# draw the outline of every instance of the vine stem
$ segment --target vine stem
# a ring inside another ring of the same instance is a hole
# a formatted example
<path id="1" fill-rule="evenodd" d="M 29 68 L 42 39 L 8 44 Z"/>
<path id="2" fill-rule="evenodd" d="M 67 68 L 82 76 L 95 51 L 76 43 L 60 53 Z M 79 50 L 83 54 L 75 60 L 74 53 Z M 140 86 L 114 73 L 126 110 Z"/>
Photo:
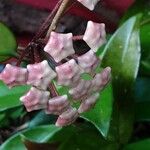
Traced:
<path id="1" fill-rule="evenodd" d="M 53 19 L 53 20 L 49 28 L 47 33 L 46 38 L 48 38 L 50 34 L 54 29 L 55 31 L 55 29 L 60 18 L 65 11 L 70 1 L 71 0 L 63 0 L 54 18 Z"/>

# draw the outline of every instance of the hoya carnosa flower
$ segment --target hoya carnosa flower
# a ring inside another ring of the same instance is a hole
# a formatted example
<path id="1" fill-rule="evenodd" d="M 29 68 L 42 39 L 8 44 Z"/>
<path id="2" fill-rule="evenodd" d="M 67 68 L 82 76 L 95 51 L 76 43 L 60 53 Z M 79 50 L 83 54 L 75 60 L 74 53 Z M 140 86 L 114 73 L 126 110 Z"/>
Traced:
<path id="1" fill-rule="evenodd" d="M 87 95 L 89 90 L 90 90 L 92 83 L 90 80 L 85 80 L 81 79 L 75 87 L 69 90 L 69 94 L 71 95 L 74 100 L 79 100 L 86 95 Z"/>
<path id="2" fill-rule="evenodd" d="M 23 103 L 25 106 L 28 112 L 35 110 L 44 109 L 48 108 L 47 107 L 47 104 L 49 99 L 50 93 L 48 91 L 44 91 L 36 88 L 35 87 L 31 87 L 31 88 L 25 95 L 20 98 L 20 101 L 23 102 Z"/>
<path id="3" fill-rule="evenodd" d="M 99 58 L 97 57 L 96 57 L 95 53 L 91 50 L 88 51 L 88 52 L 82 55 L 77 58 L 79 66 L 84 70 L 84 72 L 88 73 L 92 73 L 98 66 L 100 62 Z"/>
<path id="4" fill-rule="evenodd" d="M 71 59 L 71 60 L 61 65 L 56 67 L 57 79 L 58 77 L 57 82 L 57 84 L 60 85 L 70 86 L 74 86 L 79 81 L 80 77 L 80 76 L 83 71 L 79 66 L 74 59 Z"/>
<path id="5" fill-rule="evenodd" d="M 83 39 L 91 49 L 92 51 L 97 52 L 98 48 L 103 45 L 106 41 L 106 35 L 105 28 L 105 24 L 101 23 L 101 24 L 90 21 L 88 21 L 87 26 L 85 33 L 83 37 Z"/>
<path id="6" fill-rule="evenodd" d="M 0 72 L 0 80 L 3 80 L 4 83 L 7 84 L 10 88 L 14 86 L 19 85 L 26 84 L 27 78 L 27 69 L 19 67 L 14 66 L 10 64 L 7 64 L 2 72 L 1 74 Z"/>
<path id="7" fill-rule="evenodd" d="M 87 111 L 93 107 L 96 103 L 96 102 L 99 97 L 99 93 L 95 93 L 95 94 L 89 96 L 84 100 L 82 100 L 81 104 L 78 110 L 79 113 L 82 113 Z"/>
<path id="8" fill-rule="evenodd" d="M 81 3 L 86 7 L 91 10 L 94 10 L 95 6 L 100 0 L 77 0 Z"/>
<path id="9" fill-rule="evenodd" d="M 27 84 L 32 85 L 45 90 L 48 86 L 51 80 L 55 78 L 56 77 L 56 73 L 52 70 L 48 64 L 49 63 L 45 60 L 39 63 L 27 65 L 28 75 L 28 77 Z"/>
<path id="10" fill-rule="evenodd" d="M 70 107 L 69 106 L 68 110 L 67 110 L 59 116 L 57 120 L 55 125 L 57 126 L 61 126 L 59 127 L 69 125 L 71 124 L 78 118 L 79 114 L 76 108 Z"/>
<path id="11" fill-rule="evenodd" d="M 67 95 L 62 95 L 64 96 L 59 96 L 49 99 L 48 104 L 46 111 L 47 114 L 52 114 L 59 115 L 66 111 L 70 106 L 70 101 L 69 103 Z"/>
<path id="12" fill-rule="evenodd" d="M 111 69 L 110 67 L 105 67 L 107 68 L 103 69 L 101 73 L 96 74 L 92 82 L 92 86 L 91 90 L 95 92 L 96 92 L 100 91 L 105 88 L 105 87 L 109 82 L 110 81 Z"/>
<path id="13" fill-rule="evenodd" d="M 53 57 L 56 62 L 60 62 L 63 59 L 75 53 L 73 46 L 73 44 L 72 37 L 73 37 L 72 33 L 65 34 L 53 32 L 52 31 L 48 42 L 44 48 L 44 51 L 48 53 Z"/>

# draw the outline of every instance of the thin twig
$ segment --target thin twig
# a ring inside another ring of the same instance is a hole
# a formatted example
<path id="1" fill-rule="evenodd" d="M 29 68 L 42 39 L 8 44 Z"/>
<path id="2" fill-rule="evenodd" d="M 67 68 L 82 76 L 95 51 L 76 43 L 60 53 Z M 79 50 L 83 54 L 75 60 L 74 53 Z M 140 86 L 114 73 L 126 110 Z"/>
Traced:
<path id="1" fill-rule="evenodd" d="M 54 29 L 55 31 L 55 29 L 60 18 L 63 14 L 64 13 L 66 8 L 67 8 L 68 4 L 70 1 L 71 0 L 63 0 L 54 18 L 51 24 L 51 26 L 50 26 L 46 36 L 46 38 L 48 38 L 50 34 Z"/>

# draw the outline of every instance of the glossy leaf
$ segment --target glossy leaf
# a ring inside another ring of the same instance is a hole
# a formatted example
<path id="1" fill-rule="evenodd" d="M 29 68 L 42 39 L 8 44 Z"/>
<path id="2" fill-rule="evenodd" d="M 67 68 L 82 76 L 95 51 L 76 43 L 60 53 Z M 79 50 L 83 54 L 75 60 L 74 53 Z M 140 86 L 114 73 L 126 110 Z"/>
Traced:
<path id="1" fill-rule="evenodd" d="M 103 66 L 110 66 L 112 69 L 113 90 L 114 94 L 115 101 L 114 108 L 113 119 L 111 124 L 111 128 L 110 132 L 109 137 L 111 140 L 118 140 L 122 143 L 126 143 L 128 140 L 131 134 L 133 125 L 134 113 L 134 108 L 133 103 L 134 105 L 133 94 L 133 86 L 139 69 L 140 57 L 140 41 L 139 37 L 140 17 L 142 17 L 138 15 L 131 18 L 124 23 L 114 34 L 109 41 L 105 48 L 103 55 L 103 60 L 102 62 Z"/>
<path id="2" fill-rule="evenodd" d="M 1 80 L 0 82 L 0 111 L 4 111 L 4 110 L 8 109 L 18 106 L 22 105 L 21 104 L 21 103 L 19 99 L 21 96 L 29 90 L 29 86 L 21 86 L 15 87 L 11 89 L 9 89 Z"/>
<path id="3" fill-rule="evenodd" d="M 76 149 L 85 150 L 95 150 L 100 149 L 100 146 L 103 150 L 107 150 L 111 149 L 112 150 L 116 150 L 118 146 L 118 144 L 113 142 L 109 142 L 103 139 L 101 135 L 96 129 L 94 126 L 90 126 L 92 125 L 87 123 L 85 124 L 79 124 L 76 126 L 72 126 L 66 127 L 61 130 L 54 135 L 50 140 L 50 142 L 54 143 L 52 142 L 60 143 L 58 150 L 78 150 Z"/>
<path id="4" fill-rule="evenodd" d="M 16 54 L 16 49 L 17 45 L 14 35 L 12 33 L 4 24 L 0 23 L 0 61 L 3 61 L 7 59 L 12 56 L 15 56 Z"/>
<path id="5" fill-rule="evenodd" d="M 41 126 L 29 129 L 18 133 L 13 136 L 7 140 L 0 146 L 0 150 L 10 150 L 11 147 L 11 150 L 26 150 L 26 149 L 22 141 L 21 142 L 21 138 L 20 135 L 22 134 L 29 139 L 36 142 L 46 142 L 57 132 L 62 128 L 59 128 L 53 125 L 48 125 L 46 126 Z"/>
<path id="6" fill-rule="evenodd" d="M 130 144 L 126 146 L 125 147 L 123 150 L 149 150 L 150 148 L 150 139 L 147 139 L 133 143 Z"/>
<path id="7" fill-rule="evenodd" d="M 150 110 L 149 112 L 150 104 L 150 79 L 148 78 L 138 78 L 136 82 L 135 90 L 134 94 L 135 92 L 135 99 L 136 103 L 135 108 L 136 112 L 135 117 L 136 115 L 136 121 L 150 121 Z"/>
<path id="8" fill-rule="evenodd" d="M 103 136 L 106 137 L 108 132 L 111 119 L 112 109 L 113 105 L 113 101 L 112 88 L 110 83 L 109 85 L 105 90 L 100 93 L 100 96 L 98 101 L 94 108 L 88 112 L 81 114 L 81 118 L 82 117 L 86 120 L 87 120 L 93 124 L 94 124 L 96 128 L 100 131 Z"/>

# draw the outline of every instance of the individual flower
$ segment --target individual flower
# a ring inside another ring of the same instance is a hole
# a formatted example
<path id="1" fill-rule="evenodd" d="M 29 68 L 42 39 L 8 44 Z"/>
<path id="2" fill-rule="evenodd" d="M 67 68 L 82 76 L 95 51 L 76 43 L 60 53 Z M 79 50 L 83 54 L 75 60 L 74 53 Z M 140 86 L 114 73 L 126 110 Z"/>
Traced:
<path id="1" fill-rule="evenodd" d="M 52 70 L 48 64 L 49 63 L 45 60 L 39 63 L 27 65 L 28 75 L 28 77 L 27 84 L 38 87 L 39 88 L 43 89 L 45 90 L 48 86 L 52 79 L 54 79 L 56 77 L 56 73 Z"/>
<path id="2" fill-rule="evenodd" d="M 81 113 L 85 112 L 92 108 L 95 104 L 97 100 L 99 97 L 99 93 L 98 93 L 88 96 L 84 101 L 83 99 L 79 108 L 78 107 L 78 112 Z"/>
<path id="3" fill-rule="evenodd" d="M 26 84 L 27 78 L 27 69 L 14 66 L 10 64 L 7 64 L 4 69 L 0 75 L 0 80 L 4 80 L 2 81 L 10 87 L 10 88 L 14 86 L 19 85 Z"/>
<path id="4" fill-rule="evenodd" d="M 57 84 L 59 85 L 70 86 L 74 86 L 80 79 L 80 75 L 82 74 L 83 70 L 81 70 L 81 69 L 74 59 L 71 59 L 71 60 L 63 64 L 56 67 L 57 79 Z"/>
<path id="5" fill-rule="evenodd" d="M 106 41 L 106 35 L 105 28 L 105 24 L 101 23 L 101 24 L 90 21 L 88 21 L 87 27 L 83 37 L 83 39 L 91 49 L 92 51 L 97 52 L 98 48 L 102 46 Z"/>
<path id="6" fill-rule="evenodd" d="M 56 122 L 56 126 L 65 126 L 71 124 L 77 119 L 79 115 L 77 109 L 72 107 L 69 107 L 71 108 L 67 108 L 69 109 L 67 110 L 61 114 L 58 118 Z"/>
<path id="7" fill-rule="evenodd" d="M 70 55 L 75 53 L 73 46 L 72 37 L 73 37 L 72 33 L 65 34 L 53 32 L 52 31 L 49 39 L 48 42 L 44 48 L 44 51 L 48 53 L 53 57 L 56 62 L 60 62 L 60 61 L 68 56 L 70 56 Z"/>
<path id="8" fill-rule="evenodd" d="M 23 102 L 23 103 L 25 106 L 28 112 L 35 110 L 44 109 L 48 108 L 47 107 L 47 105 L 50 94 L 48 91 L 44 91 L 36 88 L 35 87 L 31 87 L 31 88 L 25 95 L 20 98 L 20 101 Z"/>
<path id="9" fill-rule="evenodd" d="M 62 95 L 64 96 L 59 96 L 49 99 L 47 108 L 46 113 L 48 114 L 52 114 L 59 115 L 66 111 L 70 106 L 70 103 L 69 103 L 67 95 Z"/>
<path id="10" fill-rule="evenodd" d="M 95 6 L 100 0 L 77 0 L 81 3 L 86 7 L 91 10 L 94 10 Z"/>
<path id="11" fill-rule="evenodd" d="M 78 65 L 85 71 L 83 72 L 90 73 L 95 71 L 95 70 L 98 66 L 100 62 L 100 60 L 96 57 L 95 53 L 91 50 L 88 51 L 88 52 L 82 55 L 77 58 L 78 62 Z"/>

